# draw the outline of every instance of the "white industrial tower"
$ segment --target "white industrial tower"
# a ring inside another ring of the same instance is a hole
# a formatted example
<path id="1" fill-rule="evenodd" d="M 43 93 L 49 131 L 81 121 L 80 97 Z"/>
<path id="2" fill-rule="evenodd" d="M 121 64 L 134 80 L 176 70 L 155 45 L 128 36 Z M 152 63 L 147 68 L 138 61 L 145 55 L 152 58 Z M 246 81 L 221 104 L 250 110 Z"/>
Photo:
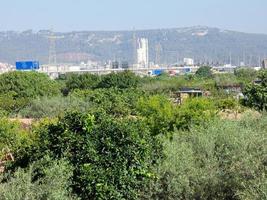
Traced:
<path id="1" fill-rule="evenodd" d="M 139 38 L 137 42 L 137 63 L 139 67 L 144 68 L 148 68 L 149 66 L 149 52 L 148 39 L 144 38 Z"/>

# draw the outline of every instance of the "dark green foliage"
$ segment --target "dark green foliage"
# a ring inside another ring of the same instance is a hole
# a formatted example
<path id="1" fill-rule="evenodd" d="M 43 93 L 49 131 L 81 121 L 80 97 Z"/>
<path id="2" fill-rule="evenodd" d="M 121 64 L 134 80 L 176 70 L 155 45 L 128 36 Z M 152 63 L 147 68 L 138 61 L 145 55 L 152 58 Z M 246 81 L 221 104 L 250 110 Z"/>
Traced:
<path id="1" fill-rule="evenodd" d="M 212 74 L 211 67 L 207 66 L 203 66 L 199 68 L 196 72 L 196 76 L 203 78 L 208 78 L 212 77 Z"/>
<path id="2" fill-rule="evenodd" d="M 258 84 L 249 84 L 245 87 L 243 92 L 245 96 L 244 103 L 246 105 L 254 108 L 260 110 L 267 110 L 267 70 L 264 70 L 260 72 L 258 76 L 260 83 Z"/>
<path id="3" fill-rule="evenodd" d="M 57 159 L 65 157 L 74 167 L 73 184 L 74 191 L 83 199 L 138 199 L 138 192 L 153 176 L 151 169 L 161 155 L 160 152 L 160 145 L 157 139 L 150 134 L 149 130 L 143 122 L 137 119 L 130 118 L 120 119 L 109 117 L 104 115 L 100 115 L 96 118 L 89 114 L 84 114 L 75 112 L 68 114 L 57 122 L 45 124 L 40 127 L 38 132 L 40 137 L 37 147 L 33 149 L 30 160 L 37 160 L 47 154 L 52 157 Z"/>
<path id="4" fill-rule="evenodd" d="M 86 102 L 90 102 L 92 107 L 91 106 L 91 110 L 96 111 L 104 112 L 110 115 L 113 115 L 118 117 L 120 116 L 124 116 L 135 115 L 136 111 L 136 105 L 138 100 L 141 96 L 145 96 L 145 93 L 139 90 L 135 89 L 125 89 L 111 88 L 110 89 L 106 89 L 84 90 L 76 90 L 69 96 L 76 98 L 84 100 Z"/>
<path id="5" fill-rule="evenodd" d="M 240 121 L 214 121 L 203 127 L 192 128 L 190 132 L 177 132 L 172 141 L 166 141 L 164 146 L 167 158 L 157 170 L 159 177 L 157 183 L 151 187 L 152 191 L 148 199 L 165 199 L 174 200 L 181 199 L 185 200 L 200 199 L 230 199 L 228 200 L 252 199 L 259 200 L 267 198 L 266 193 L 267 184 L 266 171 L 267 152 L 266 145 L 266 128 L 267 118 L 266 116 L 259 119 L 250 118 Z M 146 194 L 150 194 L 147 190 Z"/>
<path id="6" fill-rule="evenodd" d="M 13 96 L 15 99 L 20 98 L 33 98 L 43 96 L 52 96 L 58 94 L 59 94 L 59 89 L 55 81 L 51 80 L 50 80 L 48 76 L 44 74 L 36 72 L 27 72 L 13 71 L 15 72 L 11 72 L 0 75 L 0 93 L 1 95 L 6 94 L 9 92 L 13 92 Z"/>
<path id="7" fill-rule="evenodd" d="M 96 87 L 100 81 L 100 76 L 92 74 L 87 73 L 85 74 L 78 74 L 70 73 L 72 74 L 67 74 L 65 80 L 66 78 L 66 84 L 65 82 L 66 87 L 65 90 L 69 92 L 74 90 L 77 89 L 82 89 L 80 90 L 87 89 L 92 89 Z"/>
<path id="8" fill-rule="evenodd" d="M 9 112 L 16 112 L 27 105 L 31 99 L 44 96 L 51 96 L 59 94 L 60 91 L 57 83 L 49 78 L 47 75 L 41 73 L 35 72 L 25 72 L 15 71 L 0 75 L 0 107 L 5 110 Z"/>
<path id="9" fill-rule="evenodd" d="M 119 73 L 113 73 L 103 76 L 101 81 L 100 82 L 97 87 L 100 88 L 111 88 L 113 87 L 123 89 L 132 88 L 136 88 L 138 85 L 140 81 L 140 78 L 133 73 L 134 72 L 128 71 L 126 69 L 126 71 Z"/>
<path id="10" fill-rule="evenodd" d="M 0 200 L 22 200 L 26 199 L 31 200 L 43 199 L 64 200 L 70 200 L 79 199 L 71 195 L 70 186 L 70 179 L 72 175 L 72 167 L 64 160 L 52 161 L 48 159 L 44 159 L 46 165 L 43 169 L 43 176 L 36 180 L 36 170 L 39 170 L 38 163 L 34 163 L 30 165 L 28 169 L 17 169 L 14 174 L 6 179 L 3 175 L 0 178 Z"/>

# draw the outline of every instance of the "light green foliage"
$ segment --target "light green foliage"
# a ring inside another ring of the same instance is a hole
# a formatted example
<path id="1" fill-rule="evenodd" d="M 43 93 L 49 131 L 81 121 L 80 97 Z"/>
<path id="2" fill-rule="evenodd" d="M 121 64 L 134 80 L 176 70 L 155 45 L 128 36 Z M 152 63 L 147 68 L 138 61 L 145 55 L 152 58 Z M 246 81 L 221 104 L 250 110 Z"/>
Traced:
<path id="1" fill-rule="evenodd" d="M 245 105 L 252 107 L 259 110 L 267 110 L 267 70 L 264 70 L 259 73 L 258 77 L 261 82 L 262 83 L 256 84 L 249 84 L 245 87 L 243 92 L 246 97 L 244 101 Z"/>
<path id="2" fill-rule="evenodd" d="M 31 101 L 28 106 L 19 111 L 19 116 L 30 118 L 38 119 L 46 117 L 56 117 L 64 114 L 64 112 L 71 110 L 87 111 L 89 110 L 91 106 L 91 102 L 85 100 L 74 96 L 69 96 L 65 97 L 61 96 L 58 96 L 54 97 L 45 97 L 37 99 Z"/>
<path id="3" fill-rule="evenodd" d="M 203 98 L 191 98 L 193 99 L 189 99 L 180 106 L 177 111 L 176 118 L 176 125 L 177 129 L 189 129 L 191 126 L 196 125 L 202 125 L 206 122 L 214 118 L 215 117 L 216 109 L 214 104 L 211 99 Z"/>
<path id="4" fill-rule="evenodd" d="M 42 177 L 36 180 L 36 170 L 38 170 L 35 165 L 38 163 L 31 164 L 28 169 L 17 169 L 13 175 L 4 181 L 5 177 L 4 176 L 0 176 L 0 194 L 0 200 L 35 200 L 39 199 L 54 200 L 72 200 L 76 199 L 71 193 L 69 189 L 70 183 L 70 179 L 72 175 L 72 169 L 67 162 L 63 160 L 53 161 L 46 160 L 46 164 L 47 166 L 43 169 L 43 173 Z"/>
<path id="5" fill-rule="evenodd" d="M 237 78 L 245 83 L 249 83 L 253 81 L 257 78 L 257 71 L 251 68 L 242 68 L 235 70 L 235 72 L 234 73 Z"/>
<path id="6" fill-rule="evenodd" d="M 164 147 L 167 158 L 158 169 L 159 178 L 153 189 L 151 196 L 154 199 L 205 199 L 234 199 L 239 200 L 254 199 L 256 200 L 267 199 L 266 154 L 267 156 L 266 141 L 267 132 L 266 128 L 267 118 L 266 115 L 260 119 L 253 119 L 249 116 L 250 119 L 245 119 L 241 121 L 213 121 L 206 126 L 193 128 L 190 132 L 177 132 L 172 141 L 166 141 Z"/>
<path id="7" fill-rule="evenodd" d="M 159 95 L 154 95 L 156 96 L 152 96 L 145 98 L 140 98 L 138 102 L 137 109 L 141 115 L 145 118 L 145 120 L 147 123 L 151 128 L 153 135 L 166 134 L 174 131 L 175 123 L 175 115 L 176 109 L 174 105 L 165 96 Z"/>
<path id="8" fill-rule="evenodd" d="M 17 122 L 10 122 L 8 119 L 2 118 L 0 120 L 0 160 L 7 153 L 14 153 L 18 152 L 22 149 L 28 145 L 31 144 L 32 140 L 30 135 L 25 131 L 21 129 L 20 124 Z"/>

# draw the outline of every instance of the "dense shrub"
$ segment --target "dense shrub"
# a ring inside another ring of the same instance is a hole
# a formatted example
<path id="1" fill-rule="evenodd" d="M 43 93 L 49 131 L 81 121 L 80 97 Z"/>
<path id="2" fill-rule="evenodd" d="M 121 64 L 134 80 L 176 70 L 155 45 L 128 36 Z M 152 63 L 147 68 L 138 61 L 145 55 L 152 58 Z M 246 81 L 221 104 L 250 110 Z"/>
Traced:
<path id="1" fill-rule="evenodd" d="M 65 86 L 66 86 L 65 90 L 67 90 L 64 92 L 69 92 L 74 90 L 77 89 L 82 89 L 80 90 L 88 89 L 92 89 L 96 87 L 100 81 L 100 76 L 92 74 L 87 73 L 85 74 L 79 74 L 69 73 L 71 74 L 67 74 L 65 80 Z"/>
<path id="2" fill-rule="evenodd" d="M 257 71 L 251 68 L 240 68 L 236 70 L 235 71 L 234 73 L 237 78 L 242 81 L 248 83 L 254 81 L 257 77 Z"/>
<path id="3" fill-rule="evenodd" d="M 20 200 L 24 199 L 33 200 L 41 199 L 66 200 L 73 200 L 78 198 L 71 195 L 70 186 L 70 179 L 72 175 L 72 169 L 66 161 L 62 160 L 54 161 L 46 160 L 46 167 L 43 168 L 43 177 L 36 179 L 36 170 L 40 170 L 35 166 L 39 163 L 34 163 L 30 165 L 28 169 L 17 169 L 14 174 L 7 178 L 2 175 L 0 177 L 0 200 Z"/>
<path id="4" fill-rule="evenodd" d="M 25 106 L 33 99 L 37 97 L 47 96 L 51 96 L 56 95 L 60 93 L 59 85 L 55 81 L 51 80 L 47 75 L 41 73 L 35 72 L 25 72 L 15 71 L 0 75 L 0 108 L 9 112 L 10 113 L 15 113 Z"/>
<path id="5" fill-rule="evenodd" d="M 212 76 L 212 74 L 211 67 L 207 66 L 203 66 L 199 68 L 196 72 L 196 76 L 202 78 L 211 78 Z"/>
<path id="6" fill-rule="evenodd" d="M 203 98 L 191 98 L 193 99 L 189 99 L 180 106 L 177 111 L 176 118 L 176 125 L 177 129 L 189 129 L 191 126 L 196 125 L 201 125 L 206 122 L 212 119 L 216 116 L 216 109 L 214 104 L 211 99 Z"/>
<path id="7" fill-rule="evenodd" d="M 100 82 L 97 87 L 100 88 L 111 88 L 113 87 L 122 89 L 131 88 L 136 88 L 138 85 L 140 81 L 140 77 L 136 76 L 133 72 L 129 71 L 123 71 L 125 72 L 117 73 L 113 73 L 103 76 L 101 81 Z"/>
<path id="8" fill-rule="evenodd" d="M 32 100 L 27 107 L 23 108 L 19 113 L 19 116 L 26 118 L 33 118 L 38 119 L 46 117 L 56 117 L 60 115 L 62 115 L 67 111 L 71 110 L 88 111 L 91 107 L 91 103 L 81 98 L 79 98 L 72 96 L 65 97 L 59 96 L 55 96 L 57 97 L 45 97 Z"/>
<path id="9" fill-rule="evenodd" d="M 140 98 L 138 102 L 137 109 L 141 115 L 142 116 L 144 117 L 146 122 L 150 127 L 154 135 L 165 134 L 167 134 L 174 131 L 175 123 L 175 119 L 176 109 L 174 105 L 164 96 L 160 95 L 156 95 L 154 96 L 150 96 L 146 98 Z"/>
<path id="10" fill-rule="evenodd" d="M 16 153 L 21 152 L 22 149 L 27 146 L 31 144 L 32 140 L 31 135 L 29 135 L 26 131 L 21 128 L 19 123 L 14 121 L 15 122 L 11 122 L 10 120 L 3 118 L 1 118 L 0 121 L 0 161 L 6 153 Z"/>
<path id="11" fill-rule="evenodd" d="M 56 82 L 50 79 L 46 74 L 35 72 L 29 72 L 13 71 L 15 72 L 11 72 L 0 75 L 0 93 L 1 95 L 6 94 L 10 92 L 12 92 L 14 99 L 21 98 L 33 98 L 43 96 L 52 96 L 58 94 L 59 94 L 59 88 Z"/>
<path id="12" fill-rule="evenodd" d="M 264 70 L 260 72 L 258 76 L 260 83 L 258 84 L 249 84 L 245 87 L 243 92 L 246 98 L 244 100 L 244 104 L 248 106 L 253 107 L 256 109 L 261 110 L 267 110 L 267 70 Z"/>
<path id="13" fill-rule="evenodd" d="M 104 112 L 111 115 L 118 116 L 124 116 L 135 115 L 136 111 L 136 107 L 138 99 L 142 96 L 145 96 L 145 93 L 139 90 L 135 89 L 124 89 L 124 90 L 116 88 L 108 88 L 110 89 L 106 89 L 84 90 L 76 90 L 72 93 L 69 95 L 72 97 L 84 100 L 86 102 L 90 102 L 91 106 L 91 110 Z"/>
<path id="14" fill-rule="evenodd" d="M 31 154 L 25 155 L 31 158 L 22 158 L 22 160 L 37 160 L 41 158 L 45 155 L 48 155 L 55 159 L 66 158 L 74 167 L 72 182 L 74 191 L 83 199 L 137 199 L 140 190 L 153 176 L 151 169 L 161 155 L 160 152 L 161 147 L 159 141 L 150 134 L 149 130 L 143 122 L 137 119 L 128 118 L 124 119 L 119 119 L 98 114 L 96 118 L 92 115 L 73 112 L 75 113 L 69 113 L 63 118 L 58 121 L 42 125 L 38 130 L 39 139 L 37 145 L 31 149 Z"/>
<path id="15" fill-rule="evenodd" d="M 260 119 L 255 119 L 251 118 L 240 121 L 214 121 L 203 127 L 192 128 L 190 132 L 177 132 L 172 141 L 166 141 L 164 147 L 167 158 L 157 171 L 159 176 L 154 186 L 151 186 L 150 191 L 146 191 L 147 199 L 206 199 L 256 199 L 267 199 L 266 192 L 267 183 L 266 170 L 267 163 L 266 134 L 266 128 L 267 118 L 266 116 Z"/>

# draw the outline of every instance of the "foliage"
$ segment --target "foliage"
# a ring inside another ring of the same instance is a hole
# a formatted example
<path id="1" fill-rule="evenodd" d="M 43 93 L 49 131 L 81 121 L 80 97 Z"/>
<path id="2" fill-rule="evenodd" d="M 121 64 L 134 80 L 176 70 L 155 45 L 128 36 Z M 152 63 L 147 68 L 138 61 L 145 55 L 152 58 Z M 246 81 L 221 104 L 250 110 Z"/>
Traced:
<path id="1" fill-rule="evenodd" d="M 30 165 L 28 169 L 17 169 L 14 174 L 7 178 L 2 175 L 0 178 L 0 194 L 1 192 L 0 200 L 19 200 L 26 199 L 30 200 L 43 199 L 47 199 L 60 200 L 64 199 L 69 200 L 78 199 L 72 195 L 69 189 L 70 183 L 70 179 L 72 175 L 72 169 L 67 162 L 63 160 L 53 161 L 46 160 L 46 166 L 43 170 L 43 176 L 35 181 L 37 167 L 36 166 L 37 162 Z"/>
<path id="2" fill-rule="evenodd" d="M 254 81 L 257 77 L 257 71 L 253 69 L 249 68 L 240 68 L 236 70 L 235 71 L 234 73 L 235 75 L 238 79 L 244 81 L 242 82 L 248 83 Z"/>
<path id="3" fill-rule="evenodd" d="M 212 74 L 211 67 L 207 66 L 203 66 L 199 68 L 196 72 L 196 76 L 203 78 L 208 78 L 212 77 Z"/>
<path id="4" fill-rule="evenodd" d="M 27 107 L 23 108 L 19 113 L 19 116 L 23 117 L 30 118 L 38 119 L 46 117 L 56 117 L 60 115 L 63 115 L 65 111 L 72 110 L 87 111 L 91 108 L 91 103 L 84 100 L 83 99 L 72 96 L 65 97 L 59 96 L 55 96 L 57 97 L 44 97 L 37 99 L 32 100 Z"/>
<path id="5" fill-rule="evenodd" d="M 52 96 L 60 93 L 58 84 L 54 81 L 50 79 L 47 75 L 41 73 L 35 72 L 25 72 L 15 71 L 0 75 L 0 108 L 9 112 L 16 112 L 27 105 L 31 99 L 38 97 L 47 96 Z"/>
<path id="6" fill-rule="evenodd" d="M 86 102 L 90 102 L 92 107 L 91 106 L 91 111 L 97 111 L 104 112 L 111 115 L 118 116 L 124 116 L 135 115 L 136 111 L 136 105 L 138 100 L 141 96 L 145 96 L 144 92 L 141 91 L 136 89 L 128 89 L 108 88 L 110 89 L 106 89 L 84 90 L 75 90 L 72 94 L 71 92 L 70 96 L 75 98 L 82 99 Z"/>
<path id="7" fill-rule="evenodd" d="M 203 98 L 191 98 L 193 99 L 188 99 L 186 102 L 181 105 L 177 111 L 176 118 L 176 125 L 177 129 L 189 129 L 191 126 L 196 125 L 201 125 L 206 122 L 214 118 L 215 117 L 216 109 L 214 104 L 211 99 Z"/>
<path id="8" fill-rule="evenodd" d="M 31 154 L 26 154 L 31 158 L 22 158 L 22 160 L 37 160 L 47 154 L 55 159 L 66 158 L 74 167 L 72 181 L 74 192 L 83 199 L 137 199 L 139 190 L 150 180 L 153 175 L 151 169 L 161 155 L 160 152 L 160 144 L 158 140 L 150 134 L 149 130 L 141 120 L 130 118 L 120 119 L 98 114 L 97 118 L 89 114 L 84 114 L 76 112 L 71 112 L 61 119 L 52 123 L 47 123 L 39 127 L 38 131 L 39 139 L 37 145 L 32 147 Z"/>
<path id="9" fill-rule="evenodd" d="M 22 149 L 27 146 L 31 144 L 32 140 L 31 136 L 25 131 L 21 129 L 20 125 L 17 121 L 12 122 L 9 120 L 5 118 L 1 118 L 0 121 L 0 161 L 6 153 L 12 153 L 21 152 Z"/>
<path id="10" fill-rule="evenodd" d="M 113 73 L 103 76 L 97 87 L 98 88 L 111 88 L 113 87 L 123 89 L 132 88 L 136 88 L 138 85 L 140 81 L 140 78 L 133 73 L 134 72 L 128 71 L 126 69 L 126 71 L 119 73 Z"/>
<path id="11" fill-rule="evenodd" d="M 164 135 L 174 131 L 175 123 L 175 107 L 165 96 L 159 95 L 154 95 L 156 96 L 152 96 L 145 98 L 140 98 L 138 102 L 137 109 L 141 115 L 145 118 L 146 123 L 150 126 L 151 130 L 154 135 L 164 134 Z"/>
<path id="12" fill-rule="evenodd" d="M 11 72 L 0 75 L 0 94 L 5 94 L 9 92 L 13 92 L 15 94 L 13 94 L 15 99 L 20 98 L 33 98 L 43 96 L 51 96 L 55 95 L 59 93 L 59 89 L 57 86 L 56 82 L 52 80 L 46 75 L 41 73 L 35 72 L 29 72 L 13 71 L 15 72 Z"/>
<path id="13" fill-rule="evenodd" d="M 69 73 L 71 74 L 67 74 L 65 80 L 66 78 L 66 84 L 65 82 L 66 88 L 64 89 L 68 92 L 72 91 L 76 89 L 82 89 L 80 90 L 88 89 L 92 89 L 96 87 L 99 84 L 100 80 L 100 76 L 92 74 L 87 73 L 83 74 L 79 74 Z"/>
<path id="14" fill-rule="evenodd" d="M 259 73 L 258 77 L 260 81 L 260 84 L 249 84 L 245 87 L 243 92 L 245 96 L 246 97 L 244 101 L 245 105 L 252 107 L 259 110 L 267 110 L 267 70 L 264 70 Z"/>
<path id="15" fill-rule="evenodd" d="M 159 176 L 155 184 L 150 186 L 150 190 L 147 190 L 145 194 L 147 199 L 230 199 L 236 200 L 243 199 L 266 199 L 267 180 L 266 177 L 266 128 L 267 118 L 266 115 L 260 119 L 250 118 L 239 121 L 213 121 L 202 127 L 192 128 L 190 132 L 177 132 L 172 141 L 166 141 L 164 147 L 167 158 L 157 170 Z"/>

